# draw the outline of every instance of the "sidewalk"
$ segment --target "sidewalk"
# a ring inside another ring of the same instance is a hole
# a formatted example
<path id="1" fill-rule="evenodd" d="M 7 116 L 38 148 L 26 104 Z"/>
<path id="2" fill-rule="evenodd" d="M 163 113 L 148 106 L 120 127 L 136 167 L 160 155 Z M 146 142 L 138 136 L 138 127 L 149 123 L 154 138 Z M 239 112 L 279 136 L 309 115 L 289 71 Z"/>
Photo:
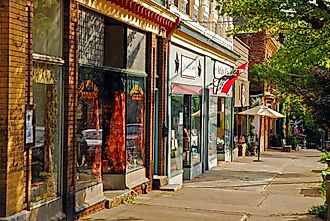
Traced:
<path id="1" fill-rule="evenodd" d="M 250 221 L 314 221 L 318 220 L 306 215 L 307 210 L 313 205 L 322 204 L 318 190 L 321 174 L 322 165 L 318 162 L 320 154 L 318 150 L 300 150 L 296 152 L 281 152 L 273 150 L 261 155 L 262 162 L 255 162 L 256 158 L 252 157 L 243 158 L 236 162 L 222 162 L 215 168 L 205 173 L 191 182 L 184 183 L 182 190 L 175 192 L 169 192 L 153 191 L 148 194 L 139 196 L 130 204 L 104 210 L 80 220 L 89 221 L 177 221 L 207 220 L 238 221 L 243 217 Z"/>

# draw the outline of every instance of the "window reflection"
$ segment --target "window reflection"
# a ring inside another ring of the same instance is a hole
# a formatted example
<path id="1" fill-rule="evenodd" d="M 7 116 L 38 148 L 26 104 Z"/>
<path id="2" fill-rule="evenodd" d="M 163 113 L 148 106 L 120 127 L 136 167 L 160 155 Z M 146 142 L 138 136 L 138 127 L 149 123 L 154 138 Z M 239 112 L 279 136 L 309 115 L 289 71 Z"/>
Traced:
<path id="1" fill-rule="evenodd" d="M 77 117 L 78 123 L 77 131 L 79 135 L 77 139 L 77 190 L 93 183 L 99 182 L 101 179 L 101 164 L 102 142 L 103 135 L 102 122 L 103 110 L 102 105 L 103 103 L 101 98 L 103 93 L 103 73 L 93 69 L 85 68 L 79 68 L 79 84 L 78 107 Z"/>
<path id="2" fill-rule="evenodd" d="M 62 23 L 62 19 L 61 0 L 34 0 L 33 3 L 34 8 L 33 27 L 33 47 L 34 53 L 60 57 L 61 56 L 62 34 L 61 27 Z"/>
<path id="3" fill-rule="evenodd" d="M 170 136 L 171 141 L 170 142 L 170 148 L 171 162 L 170 166 L 171 172 L 172 173 L 175 171 L 182 170 L 183 168 L 182 160 L 183 146 L 184 139 L 183 138 L 183 95 L 174 95 L 174 93 L 171 97 L 171 128 L 172 128 Z"/>
<path id="4" fill-rule="evenodd" d="M 104 91 L 105 91 L 103 99 L 104 101 L 104 135 L 105 141 L 104 146 L 104 150 L 103 173 L 124 173 L 126 168 L 125 144 L 126 138 L 125 134 L 126 120 L 126 95 L 125 90 L 126 84 L 126 80 L 125 76 L 117 73 L 109 72 L 111 73 L 105 73 L 105 82 Z"/>
<path id="5" fill-rule="evenodd" d="M 200 162 L 201 157 L 201 145 L 200 141 L 201 135 L 201 96 L 197 95 L 193 95 L 191 98 L 191 147 L 192 163 L 193 165 Z"/>
<path id="6" fill-rule="evenodd" d="M 126 137 L 126 145 L 127 167 L 128 170 L 134 169 L 140 167 L 144 165 L 145 152 L 144 133 L 144 128 L 145 106 L 145 95 L 144 78 L 128 77 L 127 80 L 127 114 Z"/>
<path id="7" fill-rule="evenodd" d="M 35 144 L 32 148 L 32 164 L 31 162 L 32 172 L 31 201 L 34 202 L 51 199 L 58 195 L 58 185 L 61 145 L 60 141 L 61 123 L 61 111 L 60 106 L 62 84 L 60 66 L 52 66 L 35 63 L 34 66 L 33 82 L 32 86 L 33 92 L 33 101 L 35 105 L 35 121 L 36 125 L 35 130 Z"/>
<path id="8" fill-rule="evenodd" d="M 218 104 L 218 98 L 214 96 L 210 96 L 209 101 L 209 138 L 208 149 L 209 159 L 213 159 L 216 157 L 217 151 L 217 137 L 218 139 L 217 132 L 217 118 Z"/>

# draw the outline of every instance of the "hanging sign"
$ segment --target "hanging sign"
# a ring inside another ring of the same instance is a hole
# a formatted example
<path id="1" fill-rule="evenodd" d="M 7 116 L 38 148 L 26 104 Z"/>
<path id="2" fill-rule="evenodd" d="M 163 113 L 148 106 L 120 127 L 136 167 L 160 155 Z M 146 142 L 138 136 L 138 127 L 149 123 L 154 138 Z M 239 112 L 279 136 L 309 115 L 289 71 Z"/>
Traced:
<path id="1" fill-rule="evenodd" d="M 94 99 L 98 97 L 98 94 L 99 90 L 96 85 L 92 80 L 86 80 L 81 84 L 79 88 L 79 92 L 80 98 L 87 99 Z"/>
<path id="2" fill-rule="evenodd" d="M 186 78 L 195 79 L 197 75 L 198 71 L 197 60 L 193 58 L 192 58 L 182 55 L 181 60 L 181 77 Z"/>
<path id="3" fill-rule="evenodd" d="M 228 80 L 232 78 L 231 71 L 232 73 L 232 67 L 217 61 L 215 61 L 214 64 L 214 69 L 213 88 L 213 94 L 216 94 L 214 95 L 221 93 L 221 91 L 224 85 Z"/>
<path id="4" fill-rule="evenodd" d="M 139 85 L 134 85 L 132 89 L 131 89 L 129 94 L 130 94 L 131 99 L 135 101 L 139 101 L 143 99 L 144 93 L 142 87 Z"/>

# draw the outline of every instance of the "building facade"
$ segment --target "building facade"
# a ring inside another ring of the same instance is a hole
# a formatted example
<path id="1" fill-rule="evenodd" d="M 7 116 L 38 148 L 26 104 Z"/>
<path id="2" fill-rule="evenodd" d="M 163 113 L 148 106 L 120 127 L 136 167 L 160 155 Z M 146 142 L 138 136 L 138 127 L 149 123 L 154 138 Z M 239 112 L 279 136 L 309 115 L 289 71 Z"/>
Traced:
<path id="1" fill-rule="evenodd" d="M 237 114 L 240 112 L 246 110 L 249 106 L 249 102 L 250 94 L 249 92 L 250 84 L 248 76 L 248 68 L 243 71 L 239 77 L 235 82 L 234 91 L 234 110 L 235 114 L 234 119 L 235 117 L 234 124 L 234 147 L 235 147 L 233 152 L 234 158 L 243 156 L 247 155 L 248 130 L 248 117 L 243 115 Z M 239 39 L 240 38 L 235 37 L 234 42 L 234 51 L 240 55 L 240 60 L 236 63 L 237 66 L 241 65 L 245 63 L 249 63 L 249 54 L 250 48 Z"/>
<path id="2" fill-rule="evenodd" d="M 31 1 L 3 0 L 0 5 L 0 45 L 1 87 L 3 91 L 0 98 L 1 140 L 1 187 L 0 220 L 73 220 L 94 211 L 104 208 L 105 202 L 104 191 L 108 190 L 129 188 L 139 192 L 150 190 L 155 168 L 154 161 L 161 163 L 164 157 L 154 156 L 156 145 L 160 156 L 165 150 L 162 131 L 165 118 L 164 108 L 165 93 L 167 39 L 179 23 L 177 16 L 167 10 L 163 1 L 75 0 L 35 0 Z"/>
<path id="3" fill-rule="evenodd" d="M 250 69 L 255 64 L 260 64 L 266 59 L 272 56 L 278 49 L 279 44 L 267 31 L 263 31 L 258 33 L 248 33 L 239 35 L 240 40 L 250 47 L 249 59 Z M 250 103 L 251 107 L 263 104 L 275 110 L 277 107 L 276 102 L 276 98 L 274 94 L 275 88 L 268 84 L 264 83 L 260 83 L 253 79 L 253 76 L 249 76 L 250 86 Z M 260 143 L 261 151 L 265 151 L 269 146 L 269 138 L 270 132 L 275 133 L 275 120 L 269 119 L 262 119 L 261 124 L 257 118 L 255 118 L 252 125 L 255 125 L 254 133 L 258 138 L 260 135 Z M 259 134 L 259 127 L 261 127 L 261 134 Z"/>
<path id="4" fill-rule="evenodd" d="M 168 138 L 167 175 L 171 184 L 182 184 L 183 180 L 191 180 L 205 171 L 217 165 L 218 160 L 232 161 L 233 139 L 233 92 L 221 93 L 221 87 L 235 66 L 240 57 L 233 49 L 233 38 L 226 33 L 233 28 L 232 18 L 219 16 L 215 8 L 215 1 L 182 1 L 170 1 L 169 6 L 171 11 L 181 18 L 181 23 L 171 37 L 169 46 L 168 77 L 168 113 L 169 119 L 167 123 L 169 129 Z"/>
<path id="5" fill-rule="evenodd" d="M 182 184 L 183 180 L 190 180 L 216 165 L 219 160 L 232 161 L 234 148 L 234 125 L 235 87 L 224 94 L 221 89 L 239 63 L 241 55 L 235 48 L 235 40 L 226 33 L 233 28 L 232 18 L 217 16 L 215 1 L 111 0 L 26 0 L 1 0 L 0 5 L 0 86 L 2 90 L 0 97 L 0 138 L 1 161 L 0 192 L 0 220 L 73 220 L 104 208 L 106 200 L 106 191 L 129 189 L 139 193 L 151 190 L 154 175 L 168 176 L 170 184 Z"/>

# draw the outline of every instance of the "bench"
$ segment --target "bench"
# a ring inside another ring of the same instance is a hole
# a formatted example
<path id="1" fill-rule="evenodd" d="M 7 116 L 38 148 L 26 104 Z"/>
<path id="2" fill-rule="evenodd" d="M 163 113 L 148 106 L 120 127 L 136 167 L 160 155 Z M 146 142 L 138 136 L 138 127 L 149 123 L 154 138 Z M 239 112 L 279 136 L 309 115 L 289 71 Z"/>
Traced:
<path id="1" fill-rule="evenodd" d="M 286 139 L 282 139 L 281 141 L 282 145 L 282 151 L 285 152 L 290 152 L 292 149 L 292 145 L 290 145 L 286 144 Z"/>

